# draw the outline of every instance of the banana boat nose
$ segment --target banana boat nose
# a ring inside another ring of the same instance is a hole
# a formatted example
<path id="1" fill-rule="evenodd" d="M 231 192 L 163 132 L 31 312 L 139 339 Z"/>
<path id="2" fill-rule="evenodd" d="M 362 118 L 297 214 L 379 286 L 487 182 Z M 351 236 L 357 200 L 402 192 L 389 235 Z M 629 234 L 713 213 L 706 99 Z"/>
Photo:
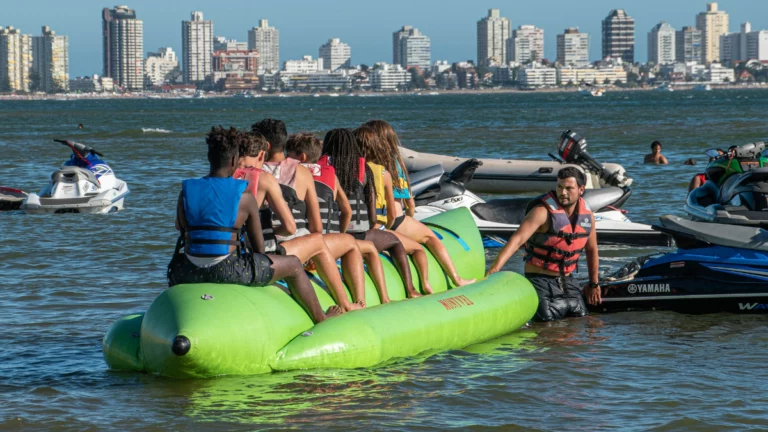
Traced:
<path id="1" fill-rule="evenodd" d="M 190 351 L 191 347 L 191 343 L 189 339 L 185 336 L 181 335 L 178 335 L 172 339 L 171 350 L 175 355 L 180 357 L 186 355 Z"/>

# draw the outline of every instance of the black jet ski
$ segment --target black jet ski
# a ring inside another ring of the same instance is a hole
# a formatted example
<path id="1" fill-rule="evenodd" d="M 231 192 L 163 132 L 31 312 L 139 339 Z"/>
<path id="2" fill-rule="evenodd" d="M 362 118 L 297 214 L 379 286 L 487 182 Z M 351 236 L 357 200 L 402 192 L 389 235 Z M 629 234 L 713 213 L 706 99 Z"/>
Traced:
<path id="1" fill-rule="evenodd" d="M 674 216 L 664 216 L 660 218 L 661 224 L 653 227 L 672 236 L 679 249 L 675 252 L 646 256 L 633 261 L 614 273 L 601 279 L 603 303 L 597 306 L 590 306 L 590 310 L 602 312 L 637 310 L 670 310 L 687 313 L 733 312 L 738 313 L 768 313 L 768 231 L 760 228 L 692 221 Z"/>
<path id="2" fill-rule="evenodd" d="M 4 187 L 0 186 L 0 211 L 18 210 L 28 195 L 27 193 L 21 190 L 8 187 Z"/>
<path id="3" fill-rule="evenodd" d="M 695 221 L 754 226 L 768 228 L 768 159 L 762 155 L 766 146 L 762 141 L 732 148 L 723 155 L 718 157 L 708 165 L 706 171 L 708 180 L 700 187 L 689 193 L 684 209 Z"/>

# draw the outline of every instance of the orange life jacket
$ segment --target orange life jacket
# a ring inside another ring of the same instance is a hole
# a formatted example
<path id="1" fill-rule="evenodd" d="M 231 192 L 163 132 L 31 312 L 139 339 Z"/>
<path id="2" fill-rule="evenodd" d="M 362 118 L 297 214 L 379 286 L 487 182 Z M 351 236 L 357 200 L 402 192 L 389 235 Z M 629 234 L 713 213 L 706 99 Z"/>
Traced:
<path id="1" fill-rule="evenodd" d="M 571 274 L 577 267 L 578 260 L 592 230 L 592 213 L 583 198 L 579 198 L 576 211 L 576 223 L 572 224 L 570 219 L 561 206 L 554 192 L 550 191 L 549 193 L 541 196 L 531 202 L 528 211 L 539 205 L 543 205 L 549 213 L 550 227 L 546 233 L 535 232 L 525 245 L 525 253 L 524 260 L 528 263 L 546 270 L 566 275 Z"/>

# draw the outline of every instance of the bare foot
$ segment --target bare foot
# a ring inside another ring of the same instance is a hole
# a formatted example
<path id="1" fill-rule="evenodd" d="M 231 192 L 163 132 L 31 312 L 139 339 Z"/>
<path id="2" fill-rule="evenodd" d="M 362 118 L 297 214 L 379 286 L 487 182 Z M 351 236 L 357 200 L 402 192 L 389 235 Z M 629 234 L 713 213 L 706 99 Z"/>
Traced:
<path id="1" fill-rule="evenodd" d="M 410 298 L 415 298 L 423 296 L 418 292 L 414 290 L 413 291 L 409 291 L 407 292 L 407 296 Z"/>
<path id="2" fill-rule="evenodd" d="M 349 306 L 347 309 L 347 311 L 349 311 L 361 309 L 365 308 L 365 304 L 363 300 L 349 304 Z"/>
<path id="3" fill-rule="evenodd" d="M 343 309 L 340 307 L 336 305 L 335 305 L 328 308 L 325 313 L 326 317 L 326 319 L 338 316 L 344 313 Z"/>
<path id="4" fill-rule="evenodd" d="M 386 298 L 381 298 L 380 300 L 381 304 L 385 304 L 390 302 L 391 301 L 389 297 L 384 297 Z"/>
<path id="5" fill-rule="evenodd" d="M 458 282 L 454 284 L 458 287 L 464 286 L 476 282 L 476 279 L 471 279 L 467 280 L 467 279 L 458 278 Z"/>
<path id="6" fill-rule="evenodd" d="M 422 287 L 422 291 L 426 294 L 432 294 L 434 293 L 432 288 L 430 284 L 428 283 L 424 283 Z"/>

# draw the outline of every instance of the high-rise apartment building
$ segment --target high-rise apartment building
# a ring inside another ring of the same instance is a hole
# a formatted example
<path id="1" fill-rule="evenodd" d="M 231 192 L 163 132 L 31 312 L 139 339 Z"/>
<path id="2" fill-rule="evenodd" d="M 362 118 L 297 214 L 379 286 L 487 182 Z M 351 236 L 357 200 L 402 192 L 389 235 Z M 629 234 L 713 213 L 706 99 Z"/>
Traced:
<path id="1" fill-rule="evenodd" d="M 676 62 L 689 63 L 694 62 L 699 63 L 702 59 L 702 31 L 690 26 L 687 26 L 676 32 L 676 37 L 675 41 L 676 45 Z"/>
<path id="2" fill-rule="evenodd" d="M 626 63 L 634 63 L 634 55 L 635 41 L 634 36 L 635 24 L 634 19 L 627 14 L 622 8 L 616 10 L 612 10 L 602 22 L 602 58 L 620 58 Z"/>
<path id="3" fill-rule="evenodd" d="M 175 52 L 169 47 L 159 48 L 157 53 L 149 53 L 145 62 L 145 84 L 147 87 L 154 86 L 160 86 L 175 79 L 178 75 L 178 60 Z"/>
<path id="4" fill-rule="evenodd" d="M 577 28 L 568 28 L 561 34 L 557 34 L 557 63 L 569 67 L 581 67 L 589 65 L 589 35 L 585 33 L 581 33 Z"/>
<path id="5" fill-rule="evenodd" d="M 319 48 L 319 56 L 323 61 L 324 68 L 333 71 L 340 69 L 347 69 L 351 67 L 351 49 L 348 44 L 341 42 L 339 38 L 332 38 L 326 43 Z"/>
<path id="6" fill-rule="evenodd" d="M 663 21 L 652 28 L 648 35 L 648 62 L 660 65 L 674 63 L 676 60 L 676 31 L 667 21 Z"/>
<path id="7" fill-rule="evenodd" d="M 696 18 L 696 28 L 702 31 L 702 56 L 701 63 L 706 64 L 716 61 L 720 61 L 720 36 L 728 34 L 729 30 L 729 17 L 726 12 L 718 10 L 718 3 L 708 3 L 706 12 L 699 13 Z"/>
<path id="8" fill-rule="evenodd" d="M 403 26 L 402 29 L 393 33 L 393 63 L 401 66 L 405 69 L 416 67 L 423 71 L 429 70 L 431 66 L 431 43 L 428 37 L 419 32 L 419 30 L 410 26 Z"/>
<path id="9" fill-rule="evenodd" d="M 277 29 L 268 25 L 268 20 L 262 19 L 257 27 L 252 28 L 248 33 L 248 50 L 256 50 L 259 54 L 259 70 L 263 70 L 276 72 L 280 69 L 279 52 L 279 33 Z"/>
<path id="10" fill-rule="evenodd" d="M 508 60 L 517 62 L 522 64 L 543 59 L 544 47 L 544 30 L 531 25 L 523 25 L 513 31 L 512 38 L 507 41 L 507 48 Z"/>
<path id="11" fill-rule="evenodd" d="M 143 58 L 143 21 L 136 18 L 136 12 L 126 6 L 117 6 L 113 9 L 104 8 L 102 12 L 103 26 L 103 53 L 104 75 L 113 79 L 116 84 L 126 90 L 142 90 L 144 81 Z"/>
<path id="12" fill-rule="evenodd" d="M 67 92 L 69 89 L 69 69 L 68 46 L 68 37 L 57 35 L 47 26 L 42 26 L 42 36 L 34 36 L 32 39 L 33 48 L 32 61 L 32 81 L 36 86 L 35 90 L 51 93 L 56 92 Z"/>
<path id="13" fill-rule="evenodd" d="M 0 91 L 13 92 L 29 92 L 31 89 L 31 80 L 33 48 L 32 40 L 32 36 L 22 34 L 20 30 L 12 27 L 4 28 L 0 26 Z"/>
<path id="14" fill-rule="evenodd" d="M 509 18 L 501 17 L 499 9 L 490 9 L 487 16 L 477 22 L 477 60 L 479 65 L 487 66 L 494 63 L 503 64 L 507 63 L 510 59 L 510 54 L 507 47 L 508 41 L 511 36 L 511 22 Z"/>
<path id="15" fill-rule="evenodd" d="M 739 33 L 733 33 L 721 36 L 720 47 L 720 54 L 721 62 L 730 64 L 736 62 L 752 60 L 764 61 L 768 60 L 768 31 L 764 30 L 760 31 L 752 31 L 751 22 L 741 24 Z"/>
<path id="16" fill-rule="evenodd" d="M 212 72 L 212 61 L 214 33 L 213 22 L 210 20 L 204 20 L 202 12 L 196 11 L 191 13 L 190 21 L 182 21 L 182 44 L 183 66 L 183 75 L 185 83 L 202 83 Z"/>

